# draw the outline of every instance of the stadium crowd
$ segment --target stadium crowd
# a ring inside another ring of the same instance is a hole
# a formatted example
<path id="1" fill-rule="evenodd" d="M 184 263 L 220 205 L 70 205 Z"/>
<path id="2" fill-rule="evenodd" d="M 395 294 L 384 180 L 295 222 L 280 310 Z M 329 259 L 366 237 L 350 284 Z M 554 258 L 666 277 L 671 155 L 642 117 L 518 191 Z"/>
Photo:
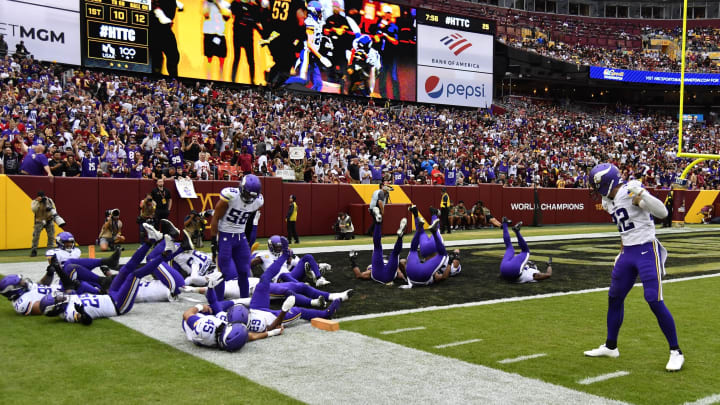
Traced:
<path id="1" fill-rule="evenodd" d="M 376 183 L 389 178 L 395 184 L 431 184 L 464 185 L 493 182 L 510 186 L 587 187 L 587 171 L 599 162 L 608 160 L 618 165 L 626 176 L 641 178 L 649 186 L 669 187 L 688 162 L 674 158 L 678 124 L 669 115 L 641 114 L 623 106 L 585 108 L 523 98 L 506 99 L 504 114 L 419 105 L 377 106 L 373 101 L 257 89 L 242 90 L 211 83 L 159 80 L 79 70 L 67 74 L 62 66 L 38 63 L 28 57 L 20 60 L 7 58 L 0 63 L 0 144 L 3 150 L 3 171 L 7 174 L 28 173 L 59 176 L 154 178 L 186 176 L 197 180 L 235 178 L 251 173 L 263 176 L 280 176 L 297 181 L 330 183 Z M 686 150 L 717 154 L 718 126 L 693 123 L 687 125 Z M 720 173 L 715 163 L 697 167 L 691 179 L 691 188 L 715 188 L 720 186 Z M 26 162 L 36 155 L 46 155 L 47 169 Z"/>

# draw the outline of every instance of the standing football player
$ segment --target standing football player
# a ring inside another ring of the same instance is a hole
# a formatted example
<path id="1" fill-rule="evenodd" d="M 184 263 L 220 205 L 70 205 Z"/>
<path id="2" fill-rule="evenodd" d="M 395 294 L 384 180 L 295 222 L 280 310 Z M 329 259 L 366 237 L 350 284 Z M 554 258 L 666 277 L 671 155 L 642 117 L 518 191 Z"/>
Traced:
<path id="1" fill-rule="evenodd" d="M 615 260 L 609 292 L 607 319 L 607 336 L 605 344 L 595 349 L 583 352 L 588 357 L 619 357 L 617 341 L 624 314 L 624 300 L 639 275 L 643 285 L 645 298 L 656 317 L 660 327 L 669 344 L 670 356 L 666 366 L 667 371 L 680 371 L 684 362 L 684 356 L 679 346 L 674 320 L 663 299 L 662 288 L 662 277 L 665 273 L 664 264 L 668 253 L 655 236 L 655 226 L 651 215 L 659 219 L 665 218 L 668 213 L 663 203 L 644 189 L 640 181 L 634 180 L 624 183 L 617 167 L 609 163 L 603 163 L 594 167 L 590 173 L 590 184 L 593 190 L 602 196 L 602 206 L 611 215 L 619 230 L 622 242 L 622 248 Z"/>
<path id="2" fill-rule="evenodd" d="M 174 77 L 178 77 L 178 66 L 180 55 L 178 50 L 176 38 L 172 30 L 173 20 L 177 10 L 182 11 L 184 7 L 183 3 L 178 0 L 153 0 L 150 29 L 153 37 L 153 43 L 151 56 L 153 72 L 157 74 L 161 73 L 164 61 L 166 63 L 168 75 Z"/>
<path id="3" fill-rule="evenodd" d="M 206 58 L 206 77 L 209 81 L 212 77 L 212 62 L 214 57 L 217 57 L 219 61 L 219 70 L 218 79 L 224 80 L 224 64 L 227 53 L 227 44 L 225 36 L 225 26 L 231 15 L 230 7 L 230 3 L 224 0 L 205 0 L 203 4 L 203 14 L 204 18 L 203 27 L 203 41 L 204 55 Z"/>
<path id="4" fill-rule="evenodd" d="M 261 7 L 253 0 L 235 0 L 229 8 L 234 16 L 233 31 L 233 42 L 234 54 L 232 66 L 232 71 L 231 82 L 237 82 L 237 72 L 241 57 L 241 49 L 244 49 L 249 69 L 249 84 L 255 84 L 255 74 L 254 35 L 255 30 L 262 32 L 263 28 L 260 19 L 260 15 Z"/>
<path id="5" fill-rule="evenodd" d="M 249 297 L 249 288 L 248 279 L 251 275 L 250 266 L 251 252 L 246 233 L 251 231 L 254 217 L 256 213 L 264 204 L 264 199 L 261 193 L 261 183 L 258 177 L 252 174 L 243 177 L 238 188 L 226 188 L 221 191 L 220 198 L 211 221 L 211 233 L 212 243 L 217 244 L 218 255 L 217 264 L 223 278 L 227 281 L 237 279 L 241 297 L 245 298 Z M 224 283 L 218 283 L 214 290 L 218 297 L 224 297 Z"/>
<path id="6" fill-rule="evenodd" d="M 332 67 L 332 62 L 326 57 L 320 53 L 320 46 L 322 42 L 323 35 L 322 28 L 323 23 L 322 18 L 322 5 L 317 1 L 310 1 L 307 7 L 308 11 L 308 15 L 305 21 L 306 38 L 304 48 L 294 67 L 294 76 L 286 80 L 285 84 L 301 84 L 306 85 L 310 80 L 312 84 L 311 90 L 321 91 L 323 84 L 320 69 L 320 64 L 327 68 Z"/>

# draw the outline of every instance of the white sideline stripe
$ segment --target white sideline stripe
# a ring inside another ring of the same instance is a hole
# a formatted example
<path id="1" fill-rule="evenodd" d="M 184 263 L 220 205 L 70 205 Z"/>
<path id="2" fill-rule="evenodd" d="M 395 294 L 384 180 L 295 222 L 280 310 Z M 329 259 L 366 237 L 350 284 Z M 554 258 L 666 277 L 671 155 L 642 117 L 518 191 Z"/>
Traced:
<path id="1" fill-rule="evenodd" d="M 434 348 L 439 349 L 457 346 L 473 343 L 479 342 L 483 340 L 481 339 L 470 339 L 470 340 L 455 342 L 444 344 L 434 346 Z"/>
<path id="2" fill-rule="evenodd" d="M 527 360 L 532 359 L 543 357 L 548 355 L 545 353 L 538 353 L 536 354 L 520 356 L 518 357 L 505 359 L 498 361 L 498 363 L 503 364 L 508 364 Z"/>
<path id="3" fill-rule="evenodd" d="M 381 331 L 380 334 L 386 335 L 400 333 L 409 331 L 424 330 L 427 328 L 423 326 L 418 326 L 420 327 L 415 327 L 405 328 L 393 330 Z"/>
<path id="4" fill-rule="evenodd" d="M 683 405 L 709 405 L 713 404 L 720 403 L 720 394 L 715 394 L 710 396 L 699 399 L 693 402 L 685 402 L 685 404 Z"/>
<path id="5" fill-rule="evenodd" d="M 393 311 L 382 313 L 359 315 L 339 318 L 335 319 L 340 322 L 379 318 L 384 317 L 450 309 L 463 308 L 514 302 L 556 297 L 560 296 L 575 295 L 597 292 L 608 291 L 610 287 L 603 287 L 591 289 L 564 292 L 560 292 L 525 296 L 499 299 L 442 306 L 432 306 L 428 307 Z M 695 280 L 707 278 L 720 277 L 720 273 L 709 274 L 668 280 L 663 280 L 663 284 Z M 635 283 L 634 287 L 642 286 L 642 283 Z"/>
<path id="6" fill-rule="evenodd" d="M 614 378 L 625 376 L 631 373 L 627 371 L 615 371 L 617 372 L 610 373 L 588 378 L 578 381 L 578 384 L 585 385 L 589 385 L 594 383 L 603 381 L 608 380 Z"/>
<path id="7" fill-rule="evenodd" d="M 593 239 L 612 238 L 619 239 L 619 235 L 616 230 L 608 232 L 568 234 L 533 236 L 524 237 L 526 241 L 531 242 L 559 241 L 564 240 Z M 373 246 L 371 242 L 366 244 L 318 247 L 293 248 L 293 252 L 296 254 L 330 253 L 356 251 L 373 251 Z M 445 241 L 445 247 L 504 244 L 503 238 L 486 238 L 484 239 L 473 239 L 465 240 Z M 659 228 L 655 230 L 657 235 L 716 232 L 720 231 L 720 227 L 710 227 L 706 228 L 684 228 L 680 229 L 672 228 Z M 383 249 L 392 249 L 395 244 L 383 244 Z M 406 242 L 402 244 L 404 249 L 409 248 L 410 244 Z"/>

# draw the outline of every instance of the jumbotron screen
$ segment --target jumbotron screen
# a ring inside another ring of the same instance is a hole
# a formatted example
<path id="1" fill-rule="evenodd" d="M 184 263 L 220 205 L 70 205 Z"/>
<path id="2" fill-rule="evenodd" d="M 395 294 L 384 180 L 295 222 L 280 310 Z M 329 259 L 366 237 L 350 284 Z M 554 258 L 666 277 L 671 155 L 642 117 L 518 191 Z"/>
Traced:
<path id="1" fill-rule="evenodd" d="M 432 11 L 422 10 L 418 13 L 417 102 L 484 108 L 490 107 L 492 103 L 493 85 L 494 22 L 451 15 Z"/>
<path id="2" fill-rule="evenodd" d="M 416 9 L 389 3 L 365 0 L 324 0 L 320 1 L 290 0 L 211 0 L 183 1 L 181 9 L 175 0 L 154 0 L 151 15 L 151 46 L 153 53 L 153 71 L 174 76 L 260 85 L 299 87 L 320 92 L 379 97 L 411 101 L 416 101 Z"/>
<path id="3" fill-rule="evenodd" d="M 150 43 L 150 16 L 151 0 L 81 0 L 80 9 L 81 20 L 82 56 L 83 66 L 107 68 L 141 72 L 151 72 Z"/>

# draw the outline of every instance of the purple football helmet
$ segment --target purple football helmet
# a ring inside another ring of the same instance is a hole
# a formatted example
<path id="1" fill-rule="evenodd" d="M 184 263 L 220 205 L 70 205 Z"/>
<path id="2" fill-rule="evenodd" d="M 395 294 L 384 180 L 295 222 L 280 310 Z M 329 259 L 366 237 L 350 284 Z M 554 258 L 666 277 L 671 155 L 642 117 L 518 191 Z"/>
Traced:
<path id="1" fill-rule="evenodd" d="M 74 249 L 75 245 L 75 240 L 73 235 L 69 232 L 65 231 L 58 234 L 56 238 L 57 246 L 59 248 L 70 252 Z"/>
<path id="2" fill-rule="evenodd" d="M 218 339 L 218 343 L 221 349 L 231 352 L 238 350 L 243 347 L 248 340 L 248 330 L 244 324 L 234 324 L 232 325 L 228 325 L 223 332 L 222 337 Z"/>
<path id="3" fill-rule="evenodd" d="M 272 235 L 268 240 L 268 249 L 273 256 L 277 258 L 281 255 L 283 250 L 283 246 L 281 236 L 277 235 Z"/>
<path id="4" fill-rule="evenodd" d="M 593 190 L 603 196 L 608 197 L 613 188 L 623 183 L 622 180 L 619 169 L 614 165 L 610 163 L 601 163 L 593 168 L 590 172 L 589 177 L 589 182 Z"/>
<path id="5" fill-rule="evenodd" d="M 242 304 L 237 304 L 228 309 L 227 314 L 227 318 L 229 323 L 239 323 L 246 324 L 248 323 L 249 315 L 248 309 Z"/>
<path id="6" fill-rule="evenodd" d="M 26 292 L 25 288 L 22 284 L 22 275 L 16 274 L 12 274 L 3 278 L 0 282 L 0 294 L 6 297 L 11 301 L 16 299 Z"/>
<path id="7" fill-rule="evenodd" d="M 42 297 L 40 301 L 40 310 L 47 316 L 54 316 L 58 315 L 63 311 L 64 311 L 67 298 L 62 292 L 57 292 L 52 294 L 48 294 Z"/>
<path id="8" fill-rule="evenodd" d="M 251 174 L 243 177 L 240 184 L 241 199 L 248 204 L 252 203 L 261 193 L 261 184 L 260 179 L 256 176 Z"/>

